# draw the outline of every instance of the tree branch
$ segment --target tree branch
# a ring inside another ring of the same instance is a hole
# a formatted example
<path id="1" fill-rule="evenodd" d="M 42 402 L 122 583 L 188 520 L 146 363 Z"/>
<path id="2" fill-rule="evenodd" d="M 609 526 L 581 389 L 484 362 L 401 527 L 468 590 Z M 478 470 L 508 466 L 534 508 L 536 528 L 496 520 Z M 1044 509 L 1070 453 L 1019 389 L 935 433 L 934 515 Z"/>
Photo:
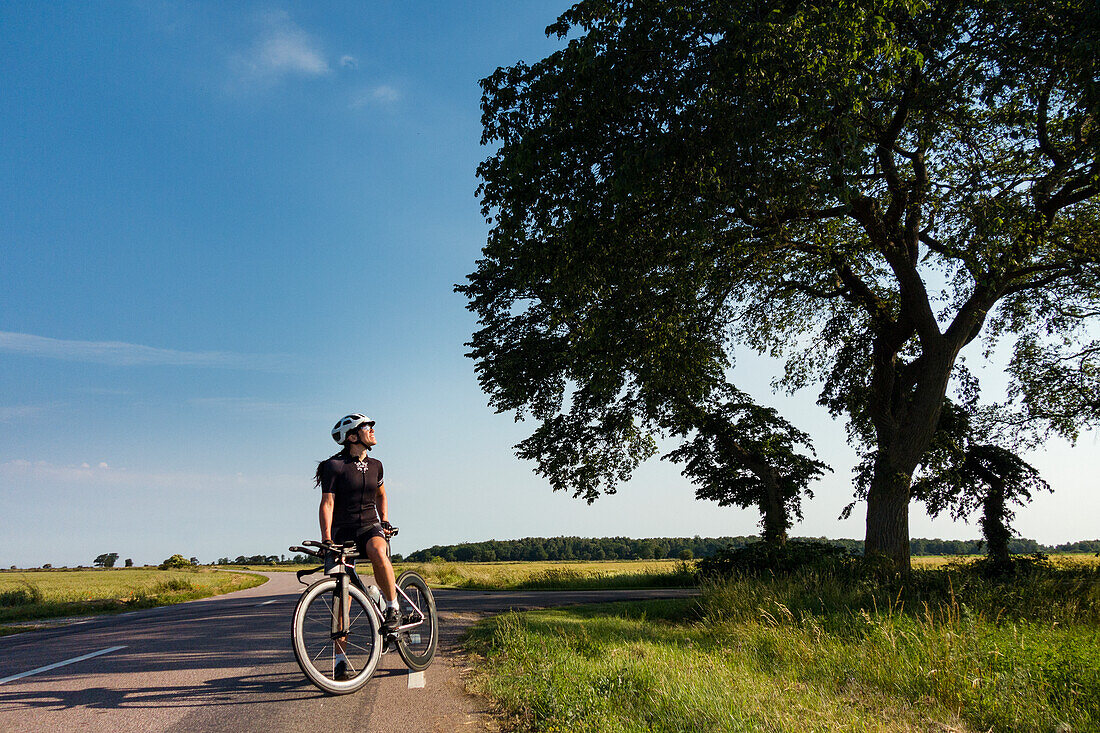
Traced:
<path id="1" fill-rule="evenodd" d="M 1040 150 L 1054 163 L 1055 170 L 1065 168 L 1065 158 L 1057 150 L 1049 139 L 1048 128 L 1048 116 L 1050 95 L 1053 87 L 1053 80 L 1049 80 L 1044 86 L 1040 94 L 1039 102 L 1037 110 L 1038 142 Z"/>

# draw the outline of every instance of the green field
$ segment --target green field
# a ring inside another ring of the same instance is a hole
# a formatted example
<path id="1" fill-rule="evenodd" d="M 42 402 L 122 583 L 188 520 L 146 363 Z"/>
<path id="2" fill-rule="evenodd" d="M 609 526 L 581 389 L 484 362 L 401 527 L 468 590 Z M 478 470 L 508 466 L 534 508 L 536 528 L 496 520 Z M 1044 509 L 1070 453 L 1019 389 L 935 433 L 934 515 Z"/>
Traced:
<path id="1" fill-rule="evenodd" d="M 234 591 L 258 585 L 267 581 L 260 575 L 220 572 L 205 568 L 194 570 L 159 570 L 152 568 L 129 568 L 125 569 L 25 571 L 0 571 L 0 629 L 10 634 L 13 628 L 1 626 L 6 622 L 14 622 L 112 612 L 170 604 Z"/>
<path id="2" fill-rule="evenodd" d="M 489 590 L 548 590 L 618 588 L 679 587 L 694 585 L 692 564 L 678 560 L 640 560 L 634 561 L 484 562 L 464 562 L 394 563 L 397 575 L 406 570 L 412 570 L 422 575 L 432 587 Z M 289 572 L 318 566 L 311 564 L 275 566 L 221 566 L 227 569 L 257 569 Z M 361 561 L 359 567 L 370 565 Z"/>
<path id="3" fill-rule="evenodd" d="M 469 685 L 490 698 L 513 729 L 543 731 L 1100 731 L 1100 564 L 1062 562 L 1007 581 L 990 581 L 955 567 L 916 570 L 906 586 L 808 572 L 784 578 L 742 578 L 703 585 L 701 599 L 595 606 L 503 615 L 475 627 L 468 644 L 478 671 Z"/>

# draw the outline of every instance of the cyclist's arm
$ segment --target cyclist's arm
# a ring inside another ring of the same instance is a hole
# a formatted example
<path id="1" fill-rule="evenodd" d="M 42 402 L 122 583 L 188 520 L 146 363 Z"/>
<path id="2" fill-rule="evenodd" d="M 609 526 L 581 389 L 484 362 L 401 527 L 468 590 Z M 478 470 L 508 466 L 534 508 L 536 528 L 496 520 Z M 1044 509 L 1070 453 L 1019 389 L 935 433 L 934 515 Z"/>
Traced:
<path id="1" fill-rule="evenodd" d="M 334 507 L 334 501 L 335 495 L 331 493 L 322 493 L 319 511 L 319 520 L 322 542 L 331 541 L 331 530 Z"/>
<path id="2" fill-rule="evenodd" d="M 378 487 L 376 499 L 376 507 L 378 512 L 379 520 L 382 522 L 388 522 L 387 504 L 386 493 L 383 482 Z"/>

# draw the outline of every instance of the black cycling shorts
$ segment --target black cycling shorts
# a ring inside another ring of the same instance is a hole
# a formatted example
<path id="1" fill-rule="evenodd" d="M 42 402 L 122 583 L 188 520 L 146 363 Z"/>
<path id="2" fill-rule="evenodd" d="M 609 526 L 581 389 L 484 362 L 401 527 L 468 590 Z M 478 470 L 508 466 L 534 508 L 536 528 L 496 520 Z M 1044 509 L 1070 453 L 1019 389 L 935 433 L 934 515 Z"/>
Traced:
<path id="1" fill-rule="evenodd" d="M 385 539 L 385 534 L 380 524 L 377 523 L 359 528 L 348 526 L 336 528 L 334 532 L 333 540 L 336 544 L 341 545 L 347 542 L 354 541 L 360 558 L 367 558 L 366 544 L 372 537 L 379 537 Z"/>

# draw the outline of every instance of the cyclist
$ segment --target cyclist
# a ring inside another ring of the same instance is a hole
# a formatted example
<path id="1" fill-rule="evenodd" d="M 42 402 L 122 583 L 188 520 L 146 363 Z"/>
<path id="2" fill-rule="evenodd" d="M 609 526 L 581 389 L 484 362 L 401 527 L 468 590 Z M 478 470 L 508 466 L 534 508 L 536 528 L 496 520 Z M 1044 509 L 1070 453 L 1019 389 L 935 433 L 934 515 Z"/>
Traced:
<path id="1" fill-rule="evenodd" d="M 360 556 L 369 558 L 372 564 L 374 577 L 386 602 L 382 632 L 386 634 L 394 633 L 400 624 L 394 572 L 389 558 L 387 542 L 391 526 L 387 520 L 387 504 L 383 478 L 383 467 L 381 461 L 366 455 L 377 442 L 374 430 L 375 422 L 362 414 L 353 413 L 339 420 L 330 432 L 334 439 L 343 449 L 318 465 L 314 482 L 322 491 L 319 515 L 322 542 L 334 541 L 338 544 L 355 540 Z"/>

